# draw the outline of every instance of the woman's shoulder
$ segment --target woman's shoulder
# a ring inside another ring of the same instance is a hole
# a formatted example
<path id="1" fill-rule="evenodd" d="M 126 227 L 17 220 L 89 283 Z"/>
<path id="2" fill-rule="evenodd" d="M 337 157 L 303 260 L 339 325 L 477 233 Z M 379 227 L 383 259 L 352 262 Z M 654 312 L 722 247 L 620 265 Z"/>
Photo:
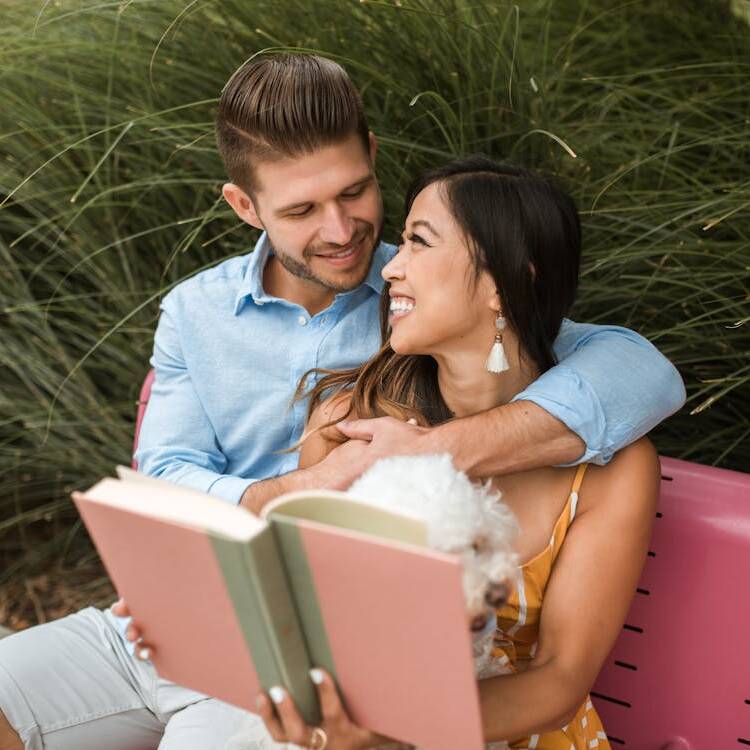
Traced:
<path id="1" fill-rule="evenodd" d="M 617 452 L 610 462 L 604 466 L 590 465 L 581 489 L 581 511 L 597 508 L 606 508 L 607 513 L 629 514 L 633 513 L 640 514 L 654 510 L 658 499 L 660 476 L 660 466 L 657 452 L 649 439 L 642 438 Z"/>
<path id="2" fill-rule="evenodd" d="M 352 394 L 351 390 L 347 389 L 335 393 L 322 400 L 315 408 L 311 414 L 308 423 L 308 429 L 316 429 L 324 426 L 330 423 L 340 420 L 349 415 L 352 405 Z"/>

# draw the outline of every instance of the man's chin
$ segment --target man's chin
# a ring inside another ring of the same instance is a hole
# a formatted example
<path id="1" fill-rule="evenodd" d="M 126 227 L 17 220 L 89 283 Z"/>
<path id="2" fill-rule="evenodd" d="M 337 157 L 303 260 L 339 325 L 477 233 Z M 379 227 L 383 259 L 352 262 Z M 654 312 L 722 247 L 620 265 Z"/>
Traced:
<path id="1" fill-rule="evenodd" d="M 361 285 L 368 276 L 374 256 L 374 245 L 368 253 L 364 251 L 360 260 L 350 268 L 337 269 L 326 266 L 333 265 L 321 257 L 316 257 L 314 264 L 315 275 L 324 286 L 339 293 L 352 291 Z"/>
<path id="2" fill-rule="evenodd" d="M 363 284 L 369 272 L 369 265 L 363 269 L 355 268 L 345 272 L 343 271 L 333 274 L 316 274 L 320 284 L 329 289 L 337 293 L 346 293 L 354 290 Z"/>

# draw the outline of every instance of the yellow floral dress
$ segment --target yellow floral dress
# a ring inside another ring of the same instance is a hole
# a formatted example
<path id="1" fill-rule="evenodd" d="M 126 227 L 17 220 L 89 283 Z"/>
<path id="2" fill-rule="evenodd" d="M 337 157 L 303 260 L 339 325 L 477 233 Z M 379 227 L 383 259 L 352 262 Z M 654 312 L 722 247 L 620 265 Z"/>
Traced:
<path id="1" fill-rule="evenodd" d="M 539 627 L 543 597 L 556 559 L 570 525 L 575 517 L 579 489 L 588 464 L 583 464 L 578 468 L 567 503 L 556 523 L 548 546 L 537 555 L 521 567 L 522 582 L 503 607 L 497 610 L 497 631 L 495 636 L 493 656 L 505 664 L 513 672 L 519 672 L 518 664 L 533 659 L 537 646 Z M 600 719 L 588 695 L 571 722 L 560 729 L 514 741 L 510 746 L 514 750 L 612 750 Z"/>

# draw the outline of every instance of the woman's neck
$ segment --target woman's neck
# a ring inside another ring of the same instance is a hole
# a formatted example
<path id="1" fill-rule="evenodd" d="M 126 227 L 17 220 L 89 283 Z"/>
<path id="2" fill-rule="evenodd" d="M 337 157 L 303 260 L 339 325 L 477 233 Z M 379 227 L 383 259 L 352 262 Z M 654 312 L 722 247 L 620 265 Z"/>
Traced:
<path id="1" fill-rule="evenodd" d="M 510 402 L 514 396 L 523 390 L 539 376 L 536 368 L 521 360 L 518 344 L 514 337 L 505 335 L 504 347 L 509 366 L 508 370 L 499 374 L 488 372 L 484 366 L 489 352 L 480 353 L 476 351 L 444 352 L 431 354 L 438 364 L 437 378 L 441 394 L 450 411 L 457 417 L 469 416 Z"/>

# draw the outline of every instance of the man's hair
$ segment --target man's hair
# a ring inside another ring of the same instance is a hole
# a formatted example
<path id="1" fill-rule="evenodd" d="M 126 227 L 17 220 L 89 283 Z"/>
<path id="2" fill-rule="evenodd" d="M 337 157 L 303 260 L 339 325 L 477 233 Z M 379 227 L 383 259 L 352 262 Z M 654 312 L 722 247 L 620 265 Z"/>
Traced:
<path id="1" fill-rule="evenodd" d="M 368 129 L 360 96 L 342 66 L 328 59 L 314 55 L 283 53 L 257 56 L 243 64 L 232 76 L 222 91 L 216 123 L 218 149 L 230 179 L 251 195 L 257 188 L 254 167 L 259 161 L 271 161 L 286 157 L 294 157 L 343 140 L 355 134 L 361 139 L 365 151 L 369 152 Z"/>

